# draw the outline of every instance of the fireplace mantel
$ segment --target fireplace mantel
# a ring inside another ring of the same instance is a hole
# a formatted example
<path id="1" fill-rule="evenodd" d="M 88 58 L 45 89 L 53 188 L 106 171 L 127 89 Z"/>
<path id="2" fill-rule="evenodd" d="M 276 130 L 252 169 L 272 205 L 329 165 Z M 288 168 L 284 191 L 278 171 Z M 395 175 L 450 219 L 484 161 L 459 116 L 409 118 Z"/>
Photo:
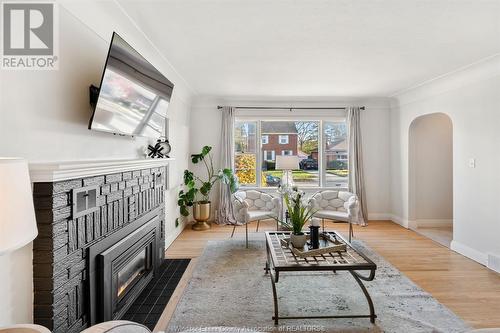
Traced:
<path id="1" fill-rule="evenodd" d="M 31 180 L 34 183 L 49 182 L 55 182 L 68 180 L 95 176 L 112 173 L 117 173 L 156 167 L 167 166 L 174 158 L 164 158 L 162 159 L 138 159 L 114 160 L 71 161 L 73 162 L 66 161 L 54 162 L 32 163 L 29 165 Z"/>

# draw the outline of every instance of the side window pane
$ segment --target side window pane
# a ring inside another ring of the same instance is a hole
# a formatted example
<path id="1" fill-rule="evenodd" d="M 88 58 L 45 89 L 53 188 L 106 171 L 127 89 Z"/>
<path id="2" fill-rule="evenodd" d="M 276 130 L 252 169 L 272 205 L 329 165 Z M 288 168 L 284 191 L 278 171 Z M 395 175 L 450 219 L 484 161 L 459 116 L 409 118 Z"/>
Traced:
<path id="1" fill-rule="evenodd" d="M 324 157 L 326 164 L 326 187 L 348 187 L 348 170 L 347 135 L 347 128 L 345 122 L 325 122 L 324 127 L 325 143 L 324 141 L 325 152 Z"/>
<path id="2" fill-rule="evenodd" d="M 234 138 L 235 146 L 235 171 L 241 185 L 244 186 L 256 185 L 256 155 L 257 151 L 256 128 L 256 122 L 250 121 L 236 121 L 235 124 Z"/>

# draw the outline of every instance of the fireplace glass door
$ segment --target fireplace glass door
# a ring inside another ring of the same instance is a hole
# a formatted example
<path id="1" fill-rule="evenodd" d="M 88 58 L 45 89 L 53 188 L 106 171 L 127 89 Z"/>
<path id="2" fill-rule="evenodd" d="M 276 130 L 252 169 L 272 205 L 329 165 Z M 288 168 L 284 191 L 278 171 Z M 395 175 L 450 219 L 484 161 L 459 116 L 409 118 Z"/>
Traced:
<path id="1" fill-rule="evenodd" d="M 133 287 L 136 281 L 140 279 L 142 275 L 146 272 L 147 268 L 146 255 L 146 248 L 144 248 L 132 258 L 122 267 L 118 270 L 117 275 L 117 293 L 116 297 L 121 298 L 129 288 Z"/>
<path id="2" fill-rule="evenodd" d="M 129 306 L 131 301 L 130 298 L 136 298 L 138 294 L 136 289 L 139 285 L 144 283 L 144 278 L 149 275 L 150 277 L 153 268 L 152 257 L 152 250 L 154 241 L 153 237 L 149 236 L 142 239 L 113 260 L 111 265 L 112 285 L 112 295 L 114 307 L 114 314 L 118 313 L 125 306 Z M 142 290 L 142 287 L 137 288 Z"/>
<path id="3" fill-rule="evenodd" d="M 98 277 L 97 282 L 97 293 L 99 302 L 97 308 L 98 312 L 97 321 L 117 320 L 121 317 L 136 299 L 153 276 L 156 263 L 155 255 L 157 246 L 157 229 L 155 225 L 148 223 L 139 228 L 96 256 Z"/>

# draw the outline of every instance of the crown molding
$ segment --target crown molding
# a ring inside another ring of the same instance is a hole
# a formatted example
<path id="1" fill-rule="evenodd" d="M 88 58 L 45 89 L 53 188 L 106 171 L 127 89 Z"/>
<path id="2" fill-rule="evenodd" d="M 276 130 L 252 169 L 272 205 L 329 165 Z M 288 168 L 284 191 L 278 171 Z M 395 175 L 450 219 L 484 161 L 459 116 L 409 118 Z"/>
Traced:
<path id="1" fill-rule="evenodd" d="M 499 53 L 479 61 L 428 81 L 422 83 L 416 86 L 403 90 L 392 95 L 392 107 L 396 107 L 414 102 L 461 88 L 479 81 L 483 81 L 500 76 L 500 55 Z"/>

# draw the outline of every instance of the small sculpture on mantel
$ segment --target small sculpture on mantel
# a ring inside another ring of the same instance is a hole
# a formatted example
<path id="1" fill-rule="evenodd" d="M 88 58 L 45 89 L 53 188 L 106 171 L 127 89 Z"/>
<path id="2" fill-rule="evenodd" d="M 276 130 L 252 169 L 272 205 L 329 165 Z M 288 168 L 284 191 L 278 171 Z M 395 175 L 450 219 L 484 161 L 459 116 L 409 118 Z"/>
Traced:
<path id="1" fill-rule="evenodd" d="M 171 152 L 171 147 L 168 140 L 164 137 L 160 137 L 157 141 L 155 145 L 148 145 L 148 151 L 147 156 L 151 158 L 169 158 L 168 154 Z"/>

